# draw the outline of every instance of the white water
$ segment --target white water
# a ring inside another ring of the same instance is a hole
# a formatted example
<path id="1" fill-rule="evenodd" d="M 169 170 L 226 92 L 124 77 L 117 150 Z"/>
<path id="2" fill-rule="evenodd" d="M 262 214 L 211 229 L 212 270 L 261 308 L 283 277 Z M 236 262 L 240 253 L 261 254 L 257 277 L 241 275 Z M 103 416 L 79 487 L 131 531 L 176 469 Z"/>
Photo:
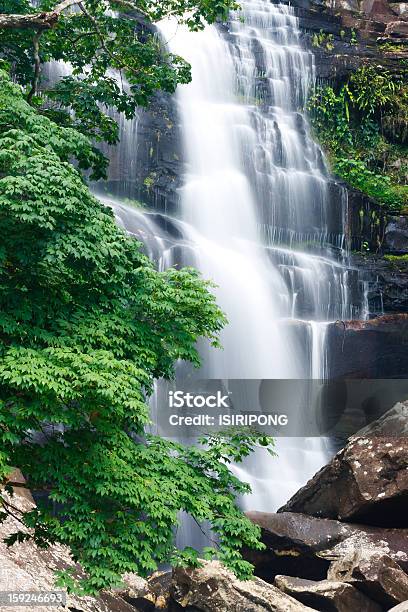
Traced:
<path id="1" fill-rule="evenodd" d="M 242 1 L 243 12 L 231 18 L 229 28 L 212 26 L 200 33 L 190 33 L 169 22 L 161 25 L 161 30 L 171 49 L 192 63 L 192 83 L 179 87 L 176 95 L 181 123 L 187 168 L 181 199 L 181 218 L 176 221 L 162 214 L 145 213 L 108 199 L 121 225 L 145 243 L 148 254 L 163 270 L 179 259 L 198 266 L 205 277 L 218 283 L 217 300 L 228 316 L 229 323 L 222 336 L 223 351 L 202 347 L 204 362 L 202 375 L 219 379 L 322 378 L 326 377 L 326 332 L 328 321 L 368 316 L 367 286 L 362 304 L 352 305 L 349 273 L 343 261 L 346 194 L 339 188 L 335 199 L 330 191 L 330 181 L 320 149 L 312 139 L 303 112 L 308 91 L 314 77 L 313 55 L 301 46 L 297 20 L 289 6 L 272 4 L 264 0 Z M 277 440 L 278 458 L 273 459 L 265 452 L 259 451 L 235 471 L 244 480 L 250 482 L 253 492 L 243 503 L 249 509 L 273 511 L 288 499 L 328 459 L 324 444 L 316 439 L 295 438 Z M 124 183 L 132 181 L 137 162 L 138 120 L 128 121 L 120 119 L 121 142 L 114 157 Z M 248 409 L 262 392 L 255 380 L 249 380 L 239 406 Z M 185 521 L 183 543 L 197 544 L 197 535 Z M 69 72 L 69 68 L 55 64 L 52 68 L 55 77 Z"/>
<path id="2" fill-rule="evenodd" d="M 350 273 L 344 264 L 346 193 L 339 188 L 334 190 L 320 149 L 311 137 L 304 110 L 308 90 L 314 79 L 313 54 L 302 48 L 297 20 L 289 6 L 271 4 L 265 0 L 246 0 L 241 14 L 232 16 L 228 28 L 213 26 L 194 34 L 170 22 L 160 24 L 161 33 L 171 51 L 184 57 L 192 64 L 192 83 L 178 88 L 175 98 L 181 125 L 186 172 L 182 189 L 180 218 L 174 219 L 162 213 L 147 213 L 110 201 L 121 224 L 145 243 L 148 253 L 162 269 L 176 263 L 192 264 L 217 283 L 217 300 L 230 320 L 221 337 L 223 350 L 200 346 L 204 363 L 199 376 L 220 379 L 249 379 L 240 397 L 234 396 L 234 408 L 248 410 L 259 404 L 259 379 L 321 379 L 327 377 L 326 330 L 329 321 L 359 317 L 363 305 L 353 304 Z M 253 492 L 243 503 L 250 509 L 273 511 L 288 499 L 328 459 L 323 440 L 294 437 L 277 441 L 278 458 L 273 459 L 264 451 L 257 452 L 236 472 L 251 485 Z M 123 123 L 118 159 L 123 183 L 131 179 L 139 148 L 149 144 L 139 141 L 137 120 Z M 160 396 L 154 397 L 155 410 L 161 410 Z M 195 536 L 185 533 L 184 540 L 191 545 Z M 301 436 L 301 422 L 294 435 Z"/>

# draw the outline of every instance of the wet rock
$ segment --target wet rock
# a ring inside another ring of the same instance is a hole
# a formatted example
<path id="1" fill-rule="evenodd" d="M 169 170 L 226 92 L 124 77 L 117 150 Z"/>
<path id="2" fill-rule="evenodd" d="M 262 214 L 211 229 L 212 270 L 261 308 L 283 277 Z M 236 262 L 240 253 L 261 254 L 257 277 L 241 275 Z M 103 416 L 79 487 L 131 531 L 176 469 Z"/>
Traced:
<path id="1" fill-rule="evenodd" d="M 172 600 L 180 607 L 175 607 L 173 602 L 170 606 L 170 610 L 186 610 L 190 612 L 300 612 L 311 611 L 309 607 L 305 606 L 273 586 L 257 578 L 247 581 L 240 581 L 219 562 L 205 562 L 201 568 L 194 569 L 178 568 L 173 571 L 171 594 Z"/>
<path id="2" fill-rule="evenodd" d="M 401 313 L 408 312 L 408 258 L 402 257 L 390 258 L 374 254 L 353 253 L 350 259 L 350 264 L 358 269 L 360 279 L 367 282 L 367 300 L 370 314 L 379 316 L 390 313 Z"/>
<path id="3" fill-rule="evenodd" d="M 408 253 L 408 217 L 401 215 L 402 216 L 389 217 L 389 221 L 385 230 L 385 249 L 387 253 L 400 255 Z M 406 26 L 408 31 L 408 23 L 407 21 Z"/>
<path id="4" fill-rule="evenodd" d="M 248 512 L 247 516 L 255 523 L 261 527 L 261 537 L 266 549 L 260 551 L 244 550 L 244 557 L 255 565 L 255 575 L 269 582 L 273 582 L 277 574 L 284 574 L 314 580 L 325 580 L 331 561 L 342 558 L 346 554 L 362 548 L 382 551 L 400 564 L 403 569 L 408 570 L 408 529 L 389 529 L 344 523 L 333 520 L 316 518 L 302 514 L 282 512 L 278 513 Z"/>
<path id="5" fill-rule="evenodd" d="M 275 579 L 275 584 L 279 589 L 295 598 L 302 603 L 322 612 L 350 612 L 356 610 L 363 612 L 381 612 L 382 608 L 378 604 L 371 600 L 357 589 L 348 583 L 328 580 L 314 581 L 285 576 L 277 576 Z"/>
<path id="6" fill-rule="evenodd" d="M 346 555 L 341 559 L 332 563 L 328 573 L 328 579 L 346 582 L 355 586 L 369 597 L 387 608 L 408 600 L 408 576 L 395 561 L 388 556 L 378 551 L 370 551 L 364 548 Z"/>
<path id="7" fill-rule="evenodd" d="M 358 437 L 353 439 L 324 467 L 302 488 L 297 492 L 279 512 L 301 512 L 312 516 L 359 522 L 366 524 L 393 527 L 408 527 L 408 438 L 379 437 L 375 438 Z"/>
<path id="8" fill-rule="evenodd" d="M 368 249 L 372 252 L 377 252 L 381 246 L 383 241 L 387 218 L 386 210 L 370 198 L 358 190 L 348 187 L 347 213 L 346 230 L 350 246 L 353 251 L 364 251 Z"/>
<path id="9" fill-rule="evenodd" d="M 339 321 L 329 326 L 327 336 L 328 350 L 328 370 L 331 377 L 356 378 L 407 378 L 408 372 L 408 313 L 386 315 L 369 320 Z"/>

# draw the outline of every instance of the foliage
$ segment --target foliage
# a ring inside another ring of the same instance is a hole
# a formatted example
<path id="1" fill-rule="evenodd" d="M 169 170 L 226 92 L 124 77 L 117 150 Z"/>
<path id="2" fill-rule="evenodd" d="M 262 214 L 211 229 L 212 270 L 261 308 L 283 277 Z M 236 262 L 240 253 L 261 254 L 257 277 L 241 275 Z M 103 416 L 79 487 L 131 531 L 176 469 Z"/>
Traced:
<path id="1" fill-rule="evenodd" d="M 35 32 L 30 29 L 3 29 L 0 56 L 9 63 L 14 77 L 23 87 L 28 100 L 56 122 L 72 127 L 93 138 L 113 144 L 118 141 L 118 128 L 108 109 L 124 113 L 128 119 L 134 116 L 138 105 L 146 105 L 154 92 L 158 89 L 173 93 L 178 83 L 187 83 L 190 79 L 190 67 L 182 58 L 166 52 L 151 25 L 169 15 L 193 29 L 202 28 L 206 22 L 212 22 L 218 17 L 225 18 L 229 9 L 237 7 L 234 0 L 95 0 L 84 0 L 71 10 L 63 12 L 54 27 Z M 0 0 L 0 13 L 34 14 L 52 9 L 56 3 L 49 0 L 32 3 L 27 0 Z M 54 82 L 46 77 L 47 71 L 41 70 L 37 79 L 34 38 L 38 44 L 40 66 L 53 60 L 66 62 L 72 66 L 72 75 L 55 75 Z"/>
<path id="2" fill-rule="evenodd" d="M 383 256 L 385 257 L 384 258 L 395 264 L 401 264 L 408 263 L 408 254 L 400 255 L 395 255 L 387 254 Z"/>
<path id="3" fill-rule="evenodd" d="M 325 47 L 327 51 L 332 51 L 334 47 L 333 41 L 334 37 L 332 33 L 326 34 L 321 28 L 318 33 L 314 33 L 312 37 L 312 46 L 317 47 Z"/>
<path id="4" fill-rule="evenodd" d="M 39 508 L 21 517 L 40 547 L 56 541 L 67 545 L 86 573 L 79 583 L 88 593 L 117 584 L 125 571 L 146 575 L 163 562 L 197 563 L 197 553 L 191 549 L 177 550 L 173 540 L 180 510 L 188 512 L 197 522 L 208 521 L 219 541 L 207 554 L 215 554 L 244 579 L 250 575 L 251 566 L 240 558 L 243 545 L 260 549 L 259 530 L 238 509 L 235 498 L 250 489 L 233 475 L 228 465 L 245 457 L 257 443 L 268 446 L 271 441 L 254 432 L 221 433 L 201 442 L 207 447 L 187 447 L 144 433 L 150 421 L 146 401 L 156 377 L 172 377 L 174 360 L 182 359 L 199 364 L 196 342 L 202 336 L 217 346 L 217 336 L 225 321 L 208 286 L 193 269 L 156 271 L 135 242 L 115 224 L 112 212 L 91 195 L 79 171 L 70 161 L 98 173 L 100 161 L 86 137 L 70 128 L 60 127 L 25 103 L 19 88 L 0 70 L 0 347 L 0 471 L 3 482 L 12 465 L 20 467 L 30 488 L 44 494 Z M 66 573 L 60 579 L 70 587 L 79 585 Z M 9 544 L 28 536 L 14 535 Z M 9 509 L 5 496 L 2 507 Z"/>
<path id="5" fill-rule="evenodd" d="M 318 89 L 312 97 L 309 106 L 313 126 L 323 146 L 327 150 L 332 163 L 333 171 L 352 186 L 362 191 L 380 203 L 392 209 L 399 209 L 408 203 L 408 188 L 405 184 L 407 164 L 405 113 L 408 119 L 408 90 L 404 73 L 391 75 L 387 70 L 366 66 L 357 70 L 337 91 L 331 86 Z"/>

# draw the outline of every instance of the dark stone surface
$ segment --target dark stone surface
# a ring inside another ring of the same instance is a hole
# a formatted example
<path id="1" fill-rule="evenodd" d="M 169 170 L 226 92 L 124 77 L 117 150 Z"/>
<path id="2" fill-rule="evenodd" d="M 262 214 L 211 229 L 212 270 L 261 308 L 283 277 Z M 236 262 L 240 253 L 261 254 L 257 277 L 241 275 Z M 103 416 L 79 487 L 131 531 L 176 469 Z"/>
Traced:
<path id="1" fill-rule="evenodd" d="M 359 277 L 361 281 L 367 281 L 367 297 L 370 314 L 379 316 L 383 314 L 404 313 L 408 312 L 408 258 L 389 259 L 381 255 L 368 253 L 352 253 L 350 257 L 350 265 L 356 267 L 359 271 Z"/>
<path id="2" fill-rule="evenodd" d="M 327 333 L 328 351 L 328 371 L 332 377 L 356 378 L 408 378 L 408 314 L 383 315 L 375 319 L 364 321 L 340 321 L 330 325 Z"/>
<path id="3" fill-rule="evenodd" d="M 350 440 L 348 444 L 278 511 L 303 513 L 314 516 L 387 527 L 408 527 L 408 439 L 391 437 L 357 437 Z"/>
<path id="4" fill-rule="evenodd" d="M 334 520 L 314 517 L 294 512 L 269 513 L 261 512 L 248 512 L 247 516 L 255 523 L 261 527 L 261 538 L 266 547 L 263 551 L 244 550 L 245 558 L 255 565 L 255 575 L 271 583 L 278 574 L 290 575 L 312 580 L 325 580 L 331 560 L 341 558 L 345 553 L 362 547 L 375 549 L 382 548 L 384 552 L 399 563 L 402 568 L 408 571 L 408 529 L 392 529 L 344 523 Z"/>
<path id="5" fill-rule="evenodd" d="M 179 205 L 178 189 L 181 185 L 184 169 L 178 113 L 174 97 L 160 91 L 152 97 L 148 109 L 139 109 L 137 118 L 130 122 L 124 123 L 121 132 L 121 147 L 109 147 L 105 149 L 111 160 L 109 170 L 108 180 L 96 185 L 96 189 L 103 189 L 109 195 L 139 200 L 150 208 L 164 212 L 174 213 Z M 137 139 L 132 138 L 132 131 L 137 133 Z"/>
<path id="6" fill-rule="evenodd" d="M 382 249 L 387 221 L 387 215 L 385 209 L 357 190 L 348 187 L 348 208 L 346 226 L 346 232 L 349 242 L 349 246 L 352 251 L 363 251 L 368 250 L 373 253 L 377 253 Z"/>
<path id="7" fill-rule="evenodd" d="M 408 254 L 408 217 L 404 215 L 398 216 L 390 216 L 388 219 L 388 223 L 385 229 L 385 249 L 388 253 L 398 255 Z"/>

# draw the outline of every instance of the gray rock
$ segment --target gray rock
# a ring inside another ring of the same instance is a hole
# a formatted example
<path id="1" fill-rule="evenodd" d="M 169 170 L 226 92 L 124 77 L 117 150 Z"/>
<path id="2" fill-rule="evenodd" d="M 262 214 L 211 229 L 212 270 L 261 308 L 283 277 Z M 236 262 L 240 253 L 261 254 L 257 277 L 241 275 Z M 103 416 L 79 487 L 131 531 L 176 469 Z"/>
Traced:
<path id="1" fill-rule="evenodd" d="M 398 20 L 397 21 L 393 21 L 388 24 L 385 33 L 390 36 L 397 37 L 404 37 L 408 36 L 408 21 Z"/>
<path id="2" fill-rule="evenodd" d="M 313 581 L 297 578 L 285 576 L 277 576 L 275 579 L 275 585 L 284 592 L 290 595 L 298 600 L 302 603 L 322 612 L 350 612 L 356 610 L 360 612 L 381 612 L 382 609 L 380 605 L 371 600 L 357 589 L 348 583 L 328 580 L 318 581 Z"/>
<path id="3" fill-rule="evenodd" d="M 171 594 L 173 600 L 183 609 L 196 612 L 304 612 L 312 610 L 273 586 L 257 578 L 247 581 L 240 581 L 219 562 L 204 562 L 201 568 L 194 569 L 178 568 L 173 571 Z M 177 609 L 170 606 L 170 610 Z"/>
<path id="4" fill-rule="evenodd" d="M 332 563 L 328 573 L 329 580 L 346 582 L 355 586 L 369 597 L 383 606 L 390 607 L 408 600 L 408 576 L 395 561 L 381 552 L 362 548 L 346 555 L 341 559 Z"/>
<path id="5" fill-rule="evenodd" d="M 357 434 L 357 436 L 386 436 L 399 437 L 408 435 L 408 401 L 403 402 L 399 402 L 392 408 L 374 422 L 361 429 Z"/>

